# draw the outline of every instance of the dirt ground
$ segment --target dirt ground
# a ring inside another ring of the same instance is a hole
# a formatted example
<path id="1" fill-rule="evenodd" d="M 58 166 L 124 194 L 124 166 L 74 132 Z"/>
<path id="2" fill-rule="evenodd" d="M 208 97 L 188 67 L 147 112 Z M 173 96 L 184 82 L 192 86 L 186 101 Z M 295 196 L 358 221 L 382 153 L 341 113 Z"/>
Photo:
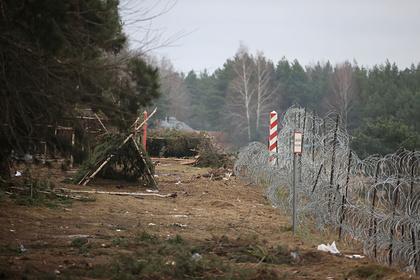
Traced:
<path id="1" fill-rule="evenodd" d="M 88 202 L 76 201 L 54 207 L 19 205 L 7 195 L 3 195 L 0 202 L 0 279 L 90 279 L 94 278 L 117 279 L 180 279 L 184 278 L 199 279 L 392 279 L 409 279 L 411 275 L 375 265 L 367 259 L 355 260 L 316 251 L 316 245 L 334 241 L 335 235 L 329 234 L 321 235 L 317 232 L 302 228 L 295 237 L 291 234 L 289 218 L 271 206 L 264 197 L 264 191 L 258 187 L 245 184 L 235 177 L 224 180 L 214 180 L 207 177 L 209 169 L 183 165 L 180 159 L 154 159 L 159 161 L 156 169 L 159 187 L 162 194 L 177 192 L 177 198 L 146 197 L 141 199 L 135 197 L 100 194 L 91 195 L 97 200 Z M 172 266 L 179 270 L 177 259 L 170 261 L 169 255 L 178 257 L 180 252 L 165 253 L 162 246 L 174 240 L 181 244 L 189 244 L 198 250 L 192 258 L 218 260 L 222 266 L 230 266 L 232 270 L 218 268 L 210 261 L 207 266 L 187 263 L 181 275 L 170 272 Z M 118 191 L 144 191 L 146 189 L 115 182 L 94 182 L 86 188 L 62 183 L 63 177 L 72 175 L 57 169 L 49 169 L 48 174 L 58 187 L 70 187 L 74 189 Z M 154 267 L 144 263 L 139 269 L 127 268 L 127 262 L 121 261 L 121 255 L 142 259 L 159 264 Z M 359 248 L 338 242 L 337 247 L 347 254 L 362 254 Z M 157 254 L 161 254 L 165 261 L 156 260 Z M 98 267 L 105 269 L 103 273 L 98 272 Z M 155 271 L 146 272 L 144 266 Z M 241 271 L 248 274 L 240 276 Z"/>

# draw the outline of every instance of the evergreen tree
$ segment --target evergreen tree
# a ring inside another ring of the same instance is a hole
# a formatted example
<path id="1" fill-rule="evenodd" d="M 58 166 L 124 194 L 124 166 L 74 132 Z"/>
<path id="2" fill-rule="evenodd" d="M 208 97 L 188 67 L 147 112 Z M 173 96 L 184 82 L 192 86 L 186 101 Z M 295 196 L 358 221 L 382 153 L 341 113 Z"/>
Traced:
<path id="1" fill-rule="evenodd" d="M 0 2 L 0 86 L 0 148 L 0 172 L 7 173 L 7 161 L 11 149 L 22 150 L 32 142 L 43 140 L 36 127 L 40 125 L 55 124 L 65 117 L 74 116 L 77 104 L 101 110 L 108 115 L 126 117 L 120 111 L 133 112 L 142 104 L 146 103 L 156 95 L 157 87 L 155 70 L 147 68 L 141 60 L 132 60 L 128 66 L 125 59 L 119 60 L 115 57 L 125 46 L 126 38 L 122 31 L 122 26 L 118 11 L 118 0 L 84 0 L 70 1 L 40 0 L 5 0 Z M 126 95 L 122 94 L 125 89 L 131 89 L 131 94 Z"/>

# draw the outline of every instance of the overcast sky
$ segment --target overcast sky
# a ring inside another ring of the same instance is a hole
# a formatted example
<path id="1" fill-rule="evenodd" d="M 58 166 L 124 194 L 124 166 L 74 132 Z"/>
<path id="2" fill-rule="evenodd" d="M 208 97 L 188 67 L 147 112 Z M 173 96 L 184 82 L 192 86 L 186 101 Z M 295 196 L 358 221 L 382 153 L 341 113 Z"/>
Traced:
<path id="1" fill-rule="evenodd" d="M 167 38 L 180 33 L 186 34 L 170 46 L 153 51 L 156 55 L 168 57 L 177 69 L 186 72 L 192 69 L 200 71 L 204 69 L 211 71 L 222 66 L 226 59 L 233 56 L 242 42 L 253 52 L 260 49 L 268 57 L 276 62 L 284 56 L 290 60 L 297 58 L 304 65 L 329 60 L 334 63 L 355 59 L 359 64 L 369 66 L 383 62 L 388 59 L 402 67 L 406 67 L 420 62 L 420 0 L 265 0 L 178 0 L 175 6 L 168 12 L 154 19 L 151 23 L 154 32 L 161 32 Z M 132 47 L 136 46 L 135 39 L 141 39 L 144 33 L 135 31 L 131 28 L 126 28 L 126 32 L 132 39 Z M 160 9 L 162 5 L 155 8 Z"/>

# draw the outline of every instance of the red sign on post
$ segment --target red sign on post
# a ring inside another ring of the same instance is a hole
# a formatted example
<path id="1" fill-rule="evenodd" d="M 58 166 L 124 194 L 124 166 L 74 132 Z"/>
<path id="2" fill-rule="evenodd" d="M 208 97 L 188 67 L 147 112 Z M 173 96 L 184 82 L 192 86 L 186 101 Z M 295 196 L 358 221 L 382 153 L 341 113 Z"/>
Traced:
<path id="1" fill-rule="evenodd" d="M 145 151 L 147 151 L 147 146 L 146 148 L 147 142 L 147 121 L 146 123 L 148 116 L 147 110 L 143 112 L 144 116 L 144 120 L 145 122 L 143 128 L 143 139 L 142 137 L 143 142 L 143 146 Z"/>
<path id="2" fill-rule="evenodd" d="M 302 152 L 302 145 L 303 147 L 302 138 L 302 132 L 295 131 L 294 134 L 293 144 L 294 142 L 293 148 L 293 152 L 296 154 L 301 154 Z"/>

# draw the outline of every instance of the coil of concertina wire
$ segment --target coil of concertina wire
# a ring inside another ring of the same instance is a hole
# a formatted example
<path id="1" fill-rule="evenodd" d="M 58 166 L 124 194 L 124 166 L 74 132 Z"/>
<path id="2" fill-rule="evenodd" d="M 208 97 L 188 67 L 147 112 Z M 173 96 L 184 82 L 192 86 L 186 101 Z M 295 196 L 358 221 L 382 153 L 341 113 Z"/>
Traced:
<path id="1" fill-rule="evenodd" d="M 337 114 L 331 113 L 324 118 L 318 117 L 302 108 L 292 107 L 286 111 L 279 125 L 281 129 L 278 135 L 278 152 L 274 155 L 268 151 L 266 146 L 258 142 L 254 142 L 241 149 L 234 168 L 236 175 L 243 180 L 265 188 L 267 196 L 273 206 L 287 213 L 291 213 L 292 199 L 292 187 L 293 171 L 292 137 L 295 130 L 303 130 L 303 154 L 297 158 L 297 172 L 298 218 L 301 225 L 307 220 L 314 221 L 319 229 L 330 227 L 337 229 L 340 237 L 360 241 L 363 245 L 365 254 L 384 264 L 405 266 L 412 272 L 419 273 L 420 263 L 420 152 L 403 150 L 383 157 L 371 156 L 363 160 L 349 149 L 350 136 L 338 125 L 339 121 Z M 274 156 L 277 160 L 277 166 L 269 165 L 269 159 Z"/>

